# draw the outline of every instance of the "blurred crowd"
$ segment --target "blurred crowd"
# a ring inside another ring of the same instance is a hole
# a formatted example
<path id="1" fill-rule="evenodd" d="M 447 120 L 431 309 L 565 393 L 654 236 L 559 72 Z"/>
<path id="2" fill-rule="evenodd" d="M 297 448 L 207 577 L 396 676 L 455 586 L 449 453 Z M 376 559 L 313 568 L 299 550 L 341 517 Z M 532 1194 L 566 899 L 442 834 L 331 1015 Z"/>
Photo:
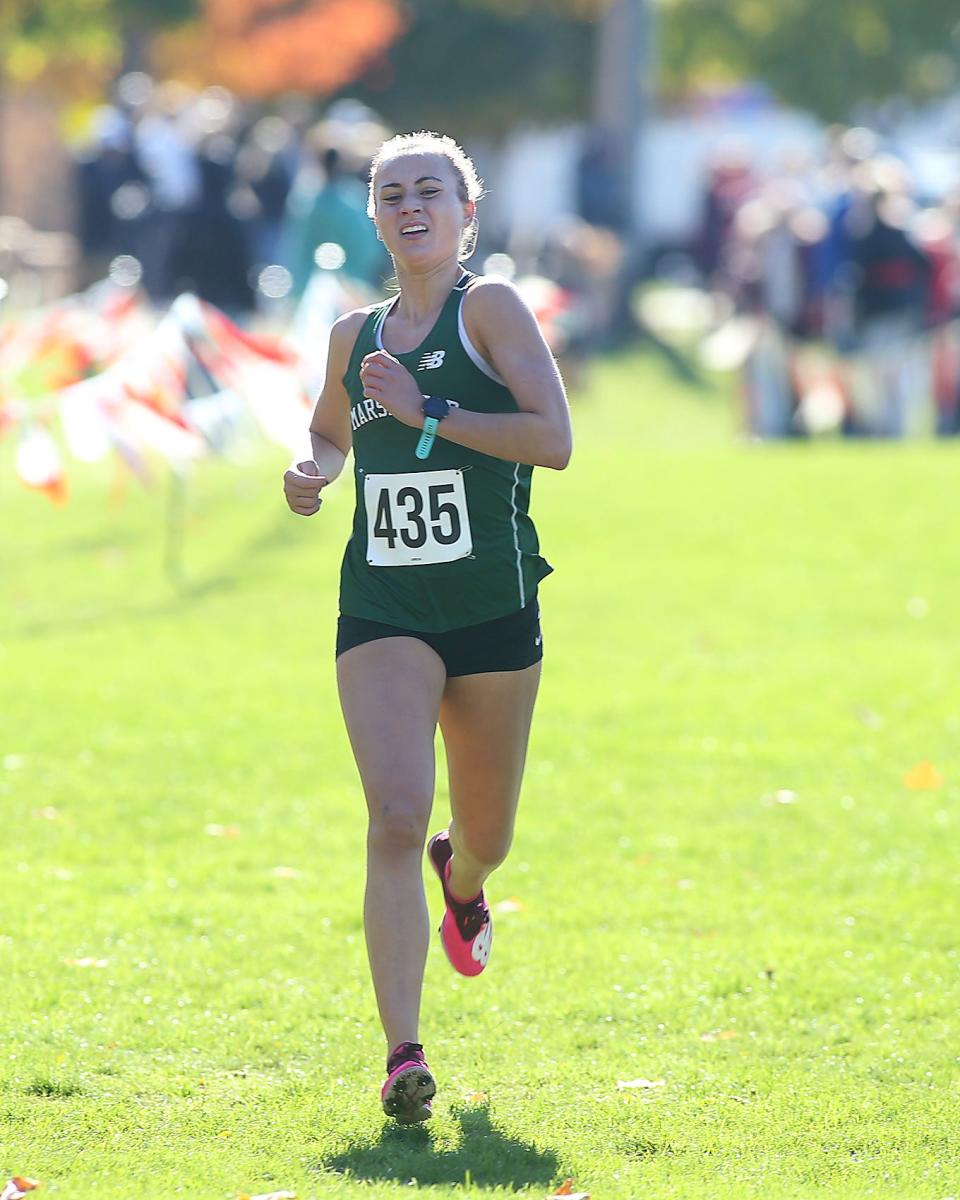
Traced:
<path id="1" fill-rule="evenodd" d="M 82 259 L 81 287 L 104 277 L 117 260 L 136 264 L 142 288 L 158 306 L 187 290 L 231 313 L 246 312 L 255 306 L 258 287 L 268 294 L 302 296 L 314 267 L 319 245 L 339 246 L 339 263 L 351 277 L 376 287 L 383 279 L 389 264 L 366 213 L 365 173 L 370 156 L 387 132 L 370 111 L 352 101 L 337 105 L 317 124 L 309 107 L 291 103 L 287 111 L 265 115 L 248 109 L 222 87 L 197 93 L 174 81 L 159 85 L 143 74 L 121 78 L 112 104 L 101 107 L 93 116 L 90 138 L 76 156 L 77 229 Z"/>
<path id="2" fill-rule="evenodd" d="M 755 316 L 758 333 L 746 370 L 750 423 L 763 436 L 808 432 L 830 422 L 850 435 L 900 436 L 908 431 L 933 396 L 937 431 L 960 434 L 960 339 L 955 322 L 960 308 L 960 194 L 931 197 L 920 193 L 905 163 L 865 128 L 829 130 L 821 157 L 788 153 L 775 173 L 761 177 L 745 157 L 733 151 L 718 157 L 710 174 L 695 256 L 708 288 L 728 298 L 738 313 Z"/>
<path id="3" fill-rule="evenodd" d="M 89 137 L 75 156 L 77 228 L 81 260 L 79 284 L 81 290 L 112 274 L 119 283 L 137 283 L 159 309 L 187 291 L 237 317 L 279 300 L 291 308 L 301 303 L 318 271 L 336 270 L 360 287 L 379 293 L 393 268 L 367 214 L 368 163 L 381 142 L 392 134 L 375 113 L 356 101 L 336 101 L 319 120 L 312 103 L 291 101 L 268 115 L 244 105 L 222 87 L 197 93 L 174 81 L 158 84 L 142 73 L 120 79 L 111 103 L 94 112 Z M 585 354 L 602 339 L 611 322 L 612 286 L 622 259 L 622 242 L 615 230 L 572 213 L 532 239 L 513 238 L 482 221 L 476 268 L 514 277 L 536 310 L 553 350 L 564 359 L 574 385 Z"/>
<path id="4" fill-rule="evenodd" d="M 960 434 L 960 194 L 924 195 L 901 159 L 868 128 L 827 130 L 820 153 L 783 150 L 776 170 L 764 173 L 744 151 L 719 151 L 708 170 L 700 226 L 691 249 L 699 284 L 751 328 L 744 366 L 748 425 L 761 436 L 788 436 L 837 428 L 850 436 L 898 436 L 914 431 L 932 410 L 939 433 Z M 199 92 L 134 73 L 118 80 L 111 103 L 97 110 L 75 164 L 81 288 L 120 271 L 119 283 L 137 283 L 158 308 L 187 291 L 237 317 L 278 301 L 295 307 L 323 268 L 337 271 L 372 295 L 380 292 L 392 268 L 366 212 L 368 164 L 378 145 L 392 133 L 374 112 L 355 101 L 336 102 L 320 119 L 309 101 L 289 101 L 265 115 L 216 86 Z M 512 275 L 525 292 L 574 385 L 586 354 L 609 341 L 624 316 L 625 247 L 623 201 L 608 146 L 587 140 L 576 167 L 575 211 L 518 234 L 483 221 L 476 269 Z"/>

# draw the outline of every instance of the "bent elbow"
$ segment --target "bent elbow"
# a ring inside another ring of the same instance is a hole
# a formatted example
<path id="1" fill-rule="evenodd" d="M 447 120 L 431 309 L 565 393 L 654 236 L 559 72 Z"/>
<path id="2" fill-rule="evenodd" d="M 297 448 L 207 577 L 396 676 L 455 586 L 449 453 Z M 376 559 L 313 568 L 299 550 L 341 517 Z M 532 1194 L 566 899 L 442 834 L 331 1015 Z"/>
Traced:
<path id="1" fill-rule="evenodd" d="M 544 465 L 558 471 L 564 470 L 569 464 L 572 454 L 572 443 L 568 440 L 555 448 Z"/>

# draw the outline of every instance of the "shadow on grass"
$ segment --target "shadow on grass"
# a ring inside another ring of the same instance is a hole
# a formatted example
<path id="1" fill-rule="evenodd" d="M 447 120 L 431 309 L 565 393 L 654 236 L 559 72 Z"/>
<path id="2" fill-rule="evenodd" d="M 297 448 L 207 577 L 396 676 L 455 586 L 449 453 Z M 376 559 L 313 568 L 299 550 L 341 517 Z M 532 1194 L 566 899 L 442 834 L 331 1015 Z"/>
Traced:
<path id="1" fill-rule="evenodd" d="M 553 1152 L 539 1150 L 496 1129 L 491 1122 L 487 1105 L 453 1111 L 462 1128 L 462 1143 L 455 1149 L 435 1150 L 431 1131 L 425 1126 L 404 1127 L 391 1124 L 385 1126 L 376 1142 L 355 1144 L 345 1151 L 322 1161 L 323 1167 L 359 1180 L 404 1182 L 415 1178 L 420 1185 L 463 1183 L 468 1173 L 472 1184 L 519 1188 L 535 1184 L 548 1184 L 555 1181 L 559 1172 L 558 1159 Z"/>
<path id="2" fill-rule="evenodd" d="M 284 512 L 265 528 L 251 535 L 216 568 L 192 577 L 177 559 L 165 558 L 166 584 L 164 594 L 132 602 L 114 599 L 36 619 L 15 620 L 8 626 L 0 625 L 0 636 L 13 639 L 35 639 L 134 621 L 146 622 L 165 619 L 210 596 L 236 591 L 250 584 L 252 563 L 266 561 L 270 555 L 287 553 L 299 547 L 303 540 L 301 530 L 292 522 L 289 514 Z M 58 552 L 65 557 L 86 553 L 101 544 L 92 538 L 87 542 L 80 541 L 63 545 Z M 112 535 L 103 541 L 102 546 L 123 544 L 124 539 Z"/>

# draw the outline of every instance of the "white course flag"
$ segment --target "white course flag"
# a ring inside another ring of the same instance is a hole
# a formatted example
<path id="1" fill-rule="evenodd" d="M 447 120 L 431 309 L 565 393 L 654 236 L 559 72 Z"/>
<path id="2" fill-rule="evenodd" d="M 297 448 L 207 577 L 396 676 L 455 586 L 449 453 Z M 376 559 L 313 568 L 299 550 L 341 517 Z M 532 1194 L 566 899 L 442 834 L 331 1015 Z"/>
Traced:
<path id="1" fill-rule="evenodd" d="M 190 295 L 182 295 L 173 304 L 169 316 L 177 320 L 192 349 L 215 381 L 245 403 L 264 436 L 293 453 L 302 446 L 310 414 L 310 406 L 297 357 L 287 349 L 273 357 L 256 349 L 256 340 L 246 335 L 218 310 Z"/>
<path id="2" fill-rule="evenodd" d="M 65 492 L 65 480 L 62 457 L 58 445 L 48 431 L 40 425 L 30 423 L 22 432 L 18 443 L 15 461 L 18 477 L 28 487 L 49 492 L 53 498 L 62 498 Z"/>
<path id="3" fill-rule="evenodd" d="M 70 453 L 79 461 L 89 463 L 100 461 L 108 455 L 114 447 L 103 399 L 102 376 L 83 380 L 60 393 L 59 401 L 60 415 L 64 436 Z"/>
<path id="4" fill-rule="evenodd" d="M 175 468 L 210 454 L 231 455 L 258 432 L 292 452 L 302 446 L 312 409 L 303 380 L 310 370 L 297 347 L 278 338 L 245 332 L 213 306 L 187 293 L 179 297 L 153 328 L 131 341 L 116 337 L 117 356 L 97 375 L 72 383 L 58 391 L 55 402 L 65 446 L 78 461 L 93 464 L 117 454 L 142 481 L 150 482 L 149 457 L 154 454 Z M 62 503 L 67 493 L 61 452 L 47 428 L 22 405 L 8 402 L 0 414 L 0 422 L 19 431 L 15 470 L 23 483 Z M 317 326 L 325 324 L 343 299 L 331 284 L 315 317 Z M 76 323 L 82 322 L 84 312 L 81 305 L 66 315 Z M 28 349 L 41 343 L 31 326 Z M 30 355 L 19 345 L 21 357 Z"/>
<path id="5" fill-rule="evenodd" d="M 257 360 L 251 356 L 245 363 L 236 363 L 232 381 L 233 390 L 245 400 L 264 436 L 293 453 L 303 444 L 310 417 L 305 401 L 303 386 L 296 374 L 283 366 L 264 360 Z"/>
<path id="6" fill-rule="evenodd" d="M 115 427 L 121 438 L 134 446 L 154 452 L 171 464 L 175 464 L 202 457 L 209 452 L 208 442 L 193 428 L 185 428 L 145 405 L 137 402 L 131 402 L 124 405 L 116 414 Z"/>

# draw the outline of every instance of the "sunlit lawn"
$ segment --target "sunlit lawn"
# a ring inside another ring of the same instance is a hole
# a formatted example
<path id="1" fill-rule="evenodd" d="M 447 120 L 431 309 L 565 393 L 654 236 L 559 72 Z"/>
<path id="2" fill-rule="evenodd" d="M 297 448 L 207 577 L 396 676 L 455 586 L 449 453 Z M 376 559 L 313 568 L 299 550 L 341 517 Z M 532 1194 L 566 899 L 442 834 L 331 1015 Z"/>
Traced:
<path id="1" fill-rule="evenodd" d="M 960 886 L 960 448 L 946 444 L 750 446 L 735 439 L 726 395 L 679 385 L 657 360 L 631 355 L 598 366 L 576 406 L 577 456 L 567 473 L 537 472 L 533 507 L 556 574 L 542 587 L 547 666 L 514 853 L 492 882 L 498 936 L 490 970 L 478 981 L 454 977 L 437 944 L 431 948 L 422 1034 L 439 1084 L 435 1119 L 425 1131 L 392 1129 L 377 1107 L 383 1052 L 367 975 L 360 917 L 364 832 L 361 800 L 337 708 L 332 667 L 337 575 L 351 497 L 342 487 L 311 522 L 288 516 L 279 490 L 282 454 L 244 465 L 204 464 L 190 483 L 180 585 L 164 575 L 165 492 L 132 485 L 118 498 L 112 469 L 74 469 L 74 500 L 61 512 L 13 482 L 9 445 L 0 444 L 0 811 L 4 850 L 0 927 L 0 1177 L 32 1175 L 52 1197 L 224 1198 L 288 1188 L 302 1198 L 410 1195 L 413 1184 L 435 1196 L 549 1195 L 567 1177 L 596 1200 L 674 1197 L 959 1196 Z"/>

